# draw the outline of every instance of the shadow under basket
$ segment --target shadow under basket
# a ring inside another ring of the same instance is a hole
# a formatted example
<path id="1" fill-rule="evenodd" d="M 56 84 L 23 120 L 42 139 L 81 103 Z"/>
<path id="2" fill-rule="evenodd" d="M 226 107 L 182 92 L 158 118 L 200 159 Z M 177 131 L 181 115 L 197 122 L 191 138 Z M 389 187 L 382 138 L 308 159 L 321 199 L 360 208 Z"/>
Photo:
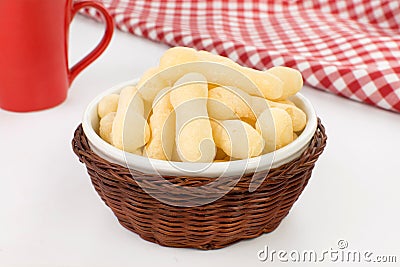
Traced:
<path id="1" fill-rule="evenodd" d="M 185 188 L 186 198 L 196 198 L 199 194 L 199 187 L 212 182 L 217 178 L 182 177 L 182 176 L 160 178 L 155 175 L 146 174 L 130 170 L 125 167 L 111 163 L 100 157 L 91 150 L 81 125 L 76 130 L 72 143 L 74 152 L 86 166 L 92 182 L 97 192 L 105 203 L 115 214 L 122 226 L 138 234 L 144 239 L 164 246 L 194 248 L 206 250 L 222 248 L 240 240 L 254 238 L 276 229 L 287 214 L 307 184 L 310 177 L 315 163 L 325 148 L 327 138 L 324 127 L 318 118 L 318 127 L 308 147 L 300 157 L 275 169 L 245 175 L 241 177 L 232 177 L 231 180 L 240 179 L 236 184 L 222 183 L 211 191 L 203 191 L 204 195 L 210 195 L 230 189 L 224 196 L 210 203 L 193 207 L 170 205 L 158 200 L 183 198 L 165 190 L 164 183 L 171 183 Z M 260 179 L 261 185 L 253 192 L 249 192 L 249 186 L 254 179 Z M 152 197 L 153 193 L 157 193 L 157 199 Z M 147 192 L 153 192 L 150 196 Z"/>

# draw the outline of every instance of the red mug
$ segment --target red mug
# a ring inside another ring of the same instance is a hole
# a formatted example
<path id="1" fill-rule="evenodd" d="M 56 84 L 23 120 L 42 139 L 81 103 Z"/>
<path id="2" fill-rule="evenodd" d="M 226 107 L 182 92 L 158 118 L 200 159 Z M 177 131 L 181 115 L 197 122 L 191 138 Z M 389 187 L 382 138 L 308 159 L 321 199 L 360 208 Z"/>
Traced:
<path id="1" fill-rule="evenodd" d="M 0 0 L 0 107 L 9 111 L 24 112 L 46 109 L 58 105 L 66 99 L 69 86 L 79 73 L 103 53 L 111 40 L 114 28 L 113 20 L 102 5 L 93 1 L 84 1 L 73 3 L 73 0 Z M 98 10 L 103 16 L 106 22 L 106 31 L 101 41 L 93 51 L 71 68 L 68 67 L 68 39 L 70 22 L 79 10 L 88 7 L 92 7 Z"/>

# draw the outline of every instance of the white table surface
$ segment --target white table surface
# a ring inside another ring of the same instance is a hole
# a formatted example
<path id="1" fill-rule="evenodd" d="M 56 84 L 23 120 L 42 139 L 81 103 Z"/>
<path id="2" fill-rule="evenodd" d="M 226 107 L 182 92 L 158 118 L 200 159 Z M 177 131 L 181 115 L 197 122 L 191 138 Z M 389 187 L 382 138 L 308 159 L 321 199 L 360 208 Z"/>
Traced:
<path id="1" fill-rule="evenodd" d="M 17 114 L 0 110 L 0 266 L 136 266 L 140 263 L 149 266 L 278 266 L 289 263 L 258 261 L 257 253 L 267 245 L 270 250 L 313 250 L 319 253 L 331 249 L 337 249 L 337 241 L 343 239 L 349 243 L 348 249 L 372 252 L 376 255 L 397 255 L 397 264 L 385 264 L 395 267 L 400 261 L 400 193 L 400 115 L 361 104 L 320 91 L 305 87 L 302 91 L 313 103 L 327 130 L 328 144 L 324 153 L 319 160 L 308 185 L 288 216 L 275 232 L 216 251 L 203 251 L 162 247 L 144 240 L 120 226 L 111 211 L 103 203 L 95 192 L 84 167 L 73 153 L 70 145 L 74 130 L 79 124 L 86 105 L 99 93 L 117 83 L 137 77 L 148 68 L 155 65 L 167 46 L 117 31 L 106 53 L 79 76 L 72 86 L 67 101 L 55 108 L 40 112 Z M 70 59 L 74 63 L 93 47 L 102 34 L 102 25 L 80 16 L 73 23 L 71 33 Z M 334 263 L 326 260 L 322 266 L 355 266 L 346 262 Z M 293 266 L 311 266 L 311 263 L 292 263 Z M 378 266 L 372 262 L 368 266 Z"/>

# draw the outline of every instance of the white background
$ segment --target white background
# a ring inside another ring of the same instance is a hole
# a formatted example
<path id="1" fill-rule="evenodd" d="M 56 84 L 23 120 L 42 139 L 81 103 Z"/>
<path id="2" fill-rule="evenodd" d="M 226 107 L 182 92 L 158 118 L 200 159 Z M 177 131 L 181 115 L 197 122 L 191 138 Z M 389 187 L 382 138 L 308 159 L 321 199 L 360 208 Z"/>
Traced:
<path id="1" fill-rule="evenodd" d="M 140 76 L 146 69 L 155 65 L 167 46 L 117 31 L 111 44 L 104 55 L 79 76 L 72 86 L 67 101 L 55 108 L 41 112 L 18 114 L 0 110 L 0 266 L 137 266 L 146 262 L 145 266 L 271 266 L 270 262 L 259 262 L 256 253 L 267 245 L 270 250 L 314 250 L 318 253 L 331 249 L 337 249 L 337 242 L 341 239 L 348 241 L 349 249 L 363 251 L 369 250 L 376 255 L 395 255 L 400 263 L 400 215 L 399 211 L 400 195 L 400 115 L 358 103 L 323 92 L 305 87 L 301 92 L 311 100 L 327 129 L 328 145 L 316 166 L 309 184 L 288 216 L 274 232 L 215 251 L 203 251 L 162 247 L 144 240 L 120 226 L 113 215 L 96 194 L 84 167 L 73 153 L 70 145 L 74 130 L 79 124 L 86 105 L 98 94 L 115 84 Z M 74 21 L 71 32 L 70 62 L 75 62 L 92 49 L 102 34 L 103 26 L 80 16 Z M 347 263 L 330 263 L 328 259 L 322 266 L 347 266 Z M 311 263 L 293 263 L 293 266 L 311 266 Z M 281 266 L 275 260 L 272 266 Z M 399 263 L 384 265 L 395 266 Z"/>

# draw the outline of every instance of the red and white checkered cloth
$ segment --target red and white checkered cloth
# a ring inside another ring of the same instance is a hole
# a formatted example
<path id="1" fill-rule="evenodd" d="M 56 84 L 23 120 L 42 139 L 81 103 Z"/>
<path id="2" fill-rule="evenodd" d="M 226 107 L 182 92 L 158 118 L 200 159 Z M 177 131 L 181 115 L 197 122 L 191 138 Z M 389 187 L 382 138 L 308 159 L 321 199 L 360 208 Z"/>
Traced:
<path id="1" fill-rule="evenodd" d="M 217 0 L 213 1 L 207 0 L 164 0 L 139 1 L 131 0 L 97 0 L 104 4 L 114 18 L 117 26 L 121 30 L 174 46 L 186 46 L 209 51 L 228 57 L 241 64 L 258 69 L 264 69 L 279 65 L 283 65 L 300 70 L 307 84 L 351 99 L 394 111 L 400 112 L 400 0 L 394 0 L 263 0 Z M 94 10 L 89 10 L 86 14 L 99 18 Z"/>

